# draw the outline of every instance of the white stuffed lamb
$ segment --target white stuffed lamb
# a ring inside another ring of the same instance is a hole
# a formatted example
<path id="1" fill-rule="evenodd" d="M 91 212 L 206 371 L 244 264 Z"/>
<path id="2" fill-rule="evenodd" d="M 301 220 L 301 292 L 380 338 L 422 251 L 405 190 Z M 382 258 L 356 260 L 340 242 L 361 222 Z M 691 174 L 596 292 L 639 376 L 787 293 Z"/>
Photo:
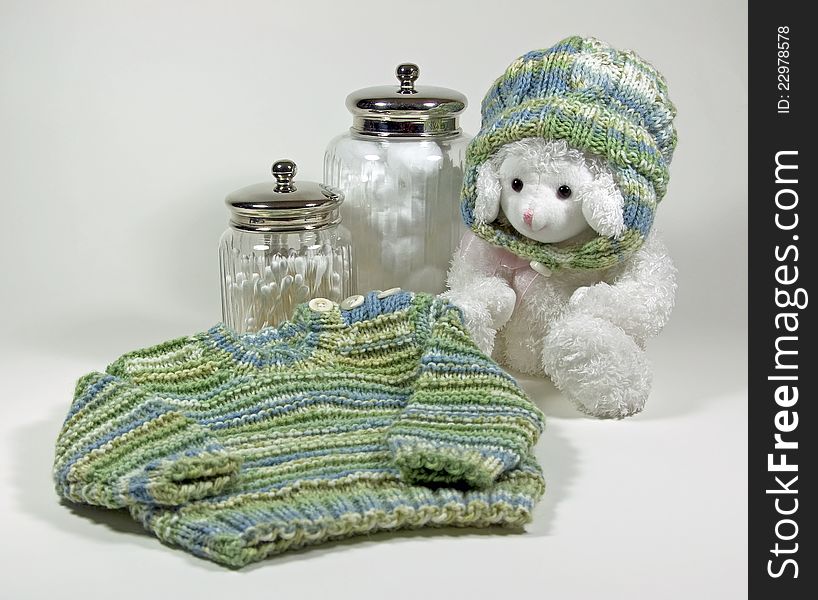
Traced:
<path id="1" fill-rule="evenodd" d="M 533 51 L 518 59 L 492 87 L 483 102 L 483 126 L 469 147 L 462 208 L 465 223 L 470 228 L 451 267 L 446 295 L 463 309 L 467 324 L 479 345 L 506 365 L 526 373 L 545 373 L 583 411 L 594 416 L 620 418 L 642 410 L 651 387 L 651 370 L 644 351 L 645 342 L 664 327 L 673 306 L 676 287 L 674 267 L 659 236 L 651 230 L 655 209 L 665 192 L 676 135 L 672 122 L 675 111 L 660 73 L 632 52 L 620 52 L 595 39 L 572 37 L 547 50 Z"/>

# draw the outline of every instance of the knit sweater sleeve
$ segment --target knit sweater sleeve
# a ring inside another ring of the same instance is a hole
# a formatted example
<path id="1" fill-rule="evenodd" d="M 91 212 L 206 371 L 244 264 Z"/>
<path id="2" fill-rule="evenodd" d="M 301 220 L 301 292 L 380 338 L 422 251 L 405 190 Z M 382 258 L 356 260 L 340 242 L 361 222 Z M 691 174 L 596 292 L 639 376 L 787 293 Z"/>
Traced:
<path id="1" fill-rule="evenodd" d="M 529 454 L 543 428 L 543 415 L 512 377 L 478 349 L 465 328 L 461 311 L 446 300 L 436 299 L 431 306 L 418 374 L 413 391 L 402 413 L 387 433 L 388 443 L 394 461 L 407 481 L 418 483 L 485 487 L 493 483 L 501 474 L 518 466 L 522 458 Z"/>
<path id="2" fill-rule="evenodd" d="M 208 431 L 156 394 L 124 378 L 108 373 L 92 373 L 81 378 L 76 387 L 74 400 L 57 439 L 53 475 L 58 495 L 71 501 L 114 508 L 119 508 L 135 504 L 156 505 L 176 505 L 220 492 L 238 472 L 240 462 L 220 445 Z"/>

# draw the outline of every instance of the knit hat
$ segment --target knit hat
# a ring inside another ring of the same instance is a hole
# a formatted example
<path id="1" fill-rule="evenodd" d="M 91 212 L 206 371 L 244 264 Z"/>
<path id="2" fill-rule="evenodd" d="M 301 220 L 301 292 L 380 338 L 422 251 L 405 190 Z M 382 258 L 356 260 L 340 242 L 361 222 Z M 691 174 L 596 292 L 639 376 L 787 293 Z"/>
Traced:
<path id="1" fill-rule="evenodd" d="M 666 82 L 658 71 L 631 51 L 619 51 L 596 39 L 575 37 L 565 39 L 549 49 L 530 52 L 514 61 L 502 76 L 493 83 L 482 103 L 482 127 L 468 148 L 461 208 L 464 221 L 476 235 L 492 244 L 506 248 L 520 257 L 538 261 L 551 269 L 599 269 L 611 267 L 638 250 L 651 228 L 657 204 L 665 194 L 669 177 L 668 169 L 677 140 L 673 119 L 677 111 L 668 97 Z M 478 168 L 505 144 L 531 137 L 565 141 L 570 145 L 602 159 L 610 168 L 624 200 L 624 232 L 616 237 L 597 236 L 589 241 L 568 246 L 540 243 L 519 233 L 504 219 L 485 223 L 476 214 Z"/>
<path id="2" fill-rule="evenodd" d="M 498 525 L 519 527 L 528 521 L 545 485 L 531 449 L 542 429 L 542 416 L 515 381 L 472 343 L 457 307 L 430 295 L 401 292 L 387 297 L 370 292 L 361 306 L 350 310 L 299 307 L 292 321 L 256 334 L 237 335 L 220 325 L 202 333 L 123 355 L 104 372 L 80 378 L 73 403 L 57 440 L 54 477 L 58 494 L 70 501 L 124 509 L 165 542 L 225 565 L 240 566 L 289 549 L 381 530 L 445 526 L 482 527 Z"/>

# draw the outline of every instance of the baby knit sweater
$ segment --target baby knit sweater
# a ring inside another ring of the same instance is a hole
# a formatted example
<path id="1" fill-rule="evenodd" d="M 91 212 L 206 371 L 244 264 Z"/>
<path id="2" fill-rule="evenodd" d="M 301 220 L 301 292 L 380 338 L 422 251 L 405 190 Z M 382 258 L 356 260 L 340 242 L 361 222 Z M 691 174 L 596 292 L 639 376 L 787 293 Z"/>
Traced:
<path id="1" fill-rule="evenodd" d="M 254 334 L 236 335 L 220 324 L 202 333 L 126 354 L 102 372 L 80 378 L 71 407 L 58 438 L 53 472 L 58 494 L 71 501 L 127 510 L 161 540 L 225 565 L 240 566 L 289 549 L 374 531 L 435 526 L 520 526 L 530 520 L 533 507 L 544 491 L 544 481 L 531 450 L 542 429 L 543 417 L 515 381 L 477 348 L 466 332 L 459 308 L 431 295 L 403 292 L 381 299 L 373 291 L 357 309 L 319 312 L 300 305 L 290 323 Z"/>

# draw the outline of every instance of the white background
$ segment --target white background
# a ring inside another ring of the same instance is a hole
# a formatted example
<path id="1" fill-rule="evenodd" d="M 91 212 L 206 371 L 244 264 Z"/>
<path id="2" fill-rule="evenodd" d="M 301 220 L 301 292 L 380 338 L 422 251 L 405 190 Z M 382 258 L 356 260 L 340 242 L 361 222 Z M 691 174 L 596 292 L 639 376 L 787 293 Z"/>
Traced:
<path id="1" fill-rule="evenodd" d="M 2 203 L 0 320 L 0 478 L 0 597 L 12 599 L 58 597 L 337 598 L 493 597 L 566 598 L 732 598 L 746 595 L 746 276 L 747 17 L 744 2 L 701 0 L 662 4 L 654 0 L 341 2 L 87 1 L 0 0 L 0 196 Z M 470 97 L 463 127 L 473 133 L 479 127 L 479 102 L 488 86 L 516 56 L 575 33 L 598 36 L 616 46 L 633 48 L 664 72 L 678 110 L 679 145 L 669 190 L 656 218 L 680 270 L 678 305 L 671 324 L 648 348 L 656 370 L 654 391 L 643 414 L 619 423 L 581 418 L 548 382 L 528 381 L 526 386 L 551 419 L 537 450 L 550 487 L 527 533 L 431 532 L 374 536 L 280 556 L 235 573 L 162 545 L 122 513 L 60 505 L 49 480 L 53 444 L 79 374 L 103 367 L 122 352 L 200 330 L 220 319 L 216 243 L 228 220 L 222 197 L 235 188 L 268 178 L 271 161 L 286 156 L 298 161 L 300 178 L 319 180 L 326 141 L 350 125 L 343 98 L 355 88 L 392 82 L 395 64 L 409 60 L 421 65 L 421 82 L 452 87 Z"/>

